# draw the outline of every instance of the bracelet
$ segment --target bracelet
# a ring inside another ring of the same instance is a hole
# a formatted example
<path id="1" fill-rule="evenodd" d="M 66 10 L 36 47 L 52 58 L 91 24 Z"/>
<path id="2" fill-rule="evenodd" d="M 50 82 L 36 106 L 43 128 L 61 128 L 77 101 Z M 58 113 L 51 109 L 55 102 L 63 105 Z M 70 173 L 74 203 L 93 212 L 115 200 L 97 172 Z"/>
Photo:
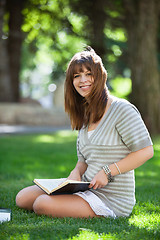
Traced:
<path id="1" fill-rule="evenodd" d="M 121 172 L 117 164 L 118 163 L 114 163 L 114 164 L 116 167 L 119 173 L 120 175 L 121 173 Z"/>
<path id="2" fill-rule="evenodd" d="M 103 169 L 106 174 L 108 179 L 108 183 L 115 181 L 114 180 L 114 178 L 111 174 L 111 170 L 110 169 L 107 165 L 103 167 Z"/>

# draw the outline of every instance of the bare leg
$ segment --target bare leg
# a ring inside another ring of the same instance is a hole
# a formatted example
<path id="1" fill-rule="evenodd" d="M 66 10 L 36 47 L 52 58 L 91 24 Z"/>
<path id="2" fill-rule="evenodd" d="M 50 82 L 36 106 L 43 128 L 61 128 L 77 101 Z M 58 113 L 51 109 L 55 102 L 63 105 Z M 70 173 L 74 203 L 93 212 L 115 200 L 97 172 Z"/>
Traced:
<path id="1" fill-rule="evenodd" d="M 38 197 L 43 194 L 44 194 L 44 191 L 43 191 L 38 187 L 35 185 L 33 186 L 27 187 L 23 189 L 17 194 L 16 199 L 16 205 L 21 208 L 23 208 L 29 210 L 33 210 L 33 204 L 37 197 Z"/>
<path id="2" fill-rule="evenodd" d="M 34 185 L 23 189 L 17 194 L 16 199 L 16 203 L 18 207 L 23 208 L 29 210 L 34 210 L 35 213 L 40 215 L 42 214 L 54 217 L 72 217 L 76 218 L 93 217 L 97 216 L 93 211 L 88 203 L 82 198 L 76 195 L 62 195 L 50 196 L 46 194 L 38 187 Z"/>
<path id="3" fill-rule="evenodd" d="M 97 216 L 93 211 L 90 206 L 84 199 L 79 196 L 75 195 L 59 195 L 51 196 L 44 194 L 43 194 L 36 199 L 33 205 L 33 209 L 35 213 L 40 215 L 42 214 L 54 217 L 64 217 L 83 218 L 93 217 Z"/>

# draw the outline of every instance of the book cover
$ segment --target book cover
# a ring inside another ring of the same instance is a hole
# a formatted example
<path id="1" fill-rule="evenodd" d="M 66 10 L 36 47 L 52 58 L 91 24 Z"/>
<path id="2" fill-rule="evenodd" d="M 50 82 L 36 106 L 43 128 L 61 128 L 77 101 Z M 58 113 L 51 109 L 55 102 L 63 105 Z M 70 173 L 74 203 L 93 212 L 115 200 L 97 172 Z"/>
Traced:
<path id="1" fill-rule="evenodd" d="M 76 181 L 72 180 L 66 180 L 66 178 L 61 178 L 59 179 L 34 179 L 33 182 L 44 191 L 48 194 L 50 195 L 63 194 L 72 194 L 79 191 L 84 191 L 88 189 L 89 189 L 89 182 Z"/>

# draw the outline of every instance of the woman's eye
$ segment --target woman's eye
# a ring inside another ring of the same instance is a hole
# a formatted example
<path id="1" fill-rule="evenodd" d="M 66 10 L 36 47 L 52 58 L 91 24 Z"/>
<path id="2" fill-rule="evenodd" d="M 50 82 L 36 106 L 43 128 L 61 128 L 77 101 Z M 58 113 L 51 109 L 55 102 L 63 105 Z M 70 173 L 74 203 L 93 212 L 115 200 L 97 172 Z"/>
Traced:
<path id="1" fill-rule="evenodd" d="M 89 73 L 86 74 L 89 76 L 91 76 L 92 75 L 90 71 Z"/>
<path id="2" fill-rule="evenodd" d="M 77 78 L 81 75 L 77 74 L 73 76 L 75 77 L 73 78 Z"/>

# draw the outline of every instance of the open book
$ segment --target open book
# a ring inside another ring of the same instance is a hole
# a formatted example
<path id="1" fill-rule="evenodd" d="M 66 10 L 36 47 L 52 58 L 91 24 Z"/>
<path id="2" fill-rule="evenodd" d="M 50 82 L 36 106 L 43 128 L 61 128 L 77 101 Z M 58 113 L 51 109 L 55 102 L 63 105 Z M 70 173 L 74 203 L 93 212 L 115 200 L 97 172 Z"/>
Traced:
<path id="1" fill-rule="evenodd" d="M 84 191 L 88 189 L 89 189 L 89 182 L 76 181 L 72 180 L 68 180 L 65 178 L 62 178 L 58 179 L 34 179 L 33 182 L 45 192 L 50 195 L 51 194 L 55 195 L 58 194 L 71 194 L 80 191 Z"/>

